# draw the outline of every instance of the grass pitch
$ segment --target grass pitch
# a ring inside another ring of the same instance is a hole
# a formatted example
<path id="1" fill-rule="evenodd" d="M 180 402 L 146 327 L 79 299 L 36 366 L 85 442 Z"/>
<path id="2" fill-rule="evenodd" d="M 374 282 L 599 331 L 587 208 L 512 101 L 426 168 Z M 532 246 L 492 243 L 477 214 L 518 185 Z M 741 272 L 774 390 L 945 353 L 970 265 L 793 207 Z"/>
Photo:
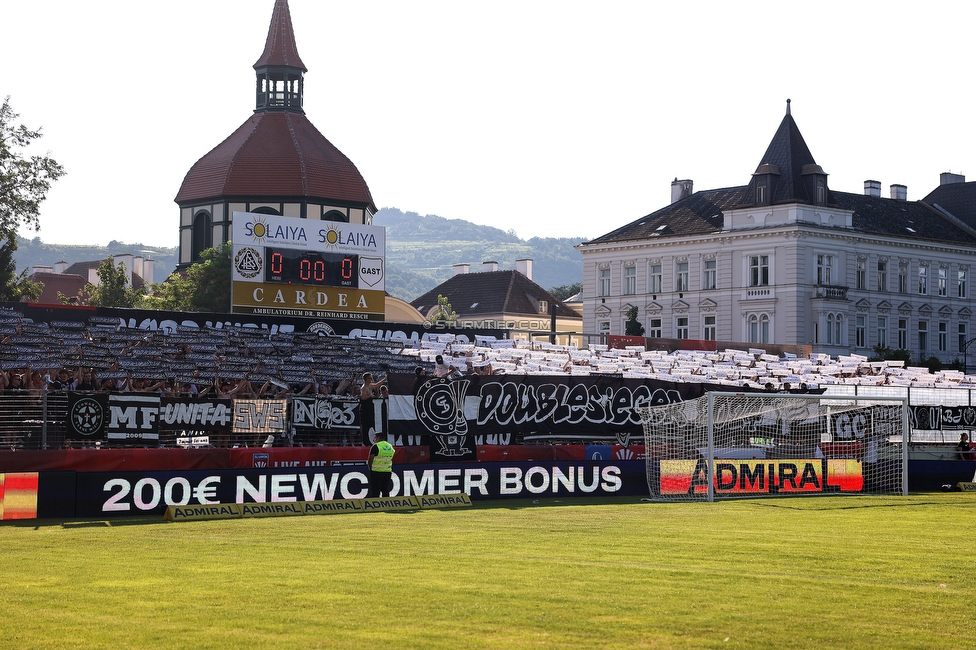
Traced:
<path id="1" fill-rule="evenodd" d="M 490 502 L 469 509 L 165 523 L 156 518 L 60 522 L 10 522 L 0 525 L 0 637 L 5 648 L 310 648 L 548 648 L 697 647 L 736 648 L 976 648 L 971 614 L 976 590 L 976 567 L 970 552 L 976 533 L 976 494 L 917 494 L 904 498 L 864 497 L 783 498 L 688 504 L 641 503 L 639 499 Z"/>

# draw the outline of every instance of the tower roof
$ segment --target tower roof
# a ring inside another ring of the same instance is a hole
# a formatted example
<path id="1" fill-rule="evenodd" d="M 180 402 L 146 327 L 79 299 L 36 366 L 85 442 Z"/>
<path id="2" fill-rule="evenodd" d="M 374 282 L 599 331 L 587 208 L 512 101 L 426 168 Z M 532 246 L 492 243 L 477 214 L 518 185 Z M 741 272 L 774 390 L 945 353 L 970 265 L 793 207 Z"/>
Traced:
<path id="1" fill-rule="evenodd" d="M 767 202 L 771 204 L 796 202 L 813 203 L 815 198 L 809 195 L 807 185 L 801 181 L 804 175 L 814 173 L 826 176 L 825 172 L 816 163 L 791 114 L 790 101 L 788 99 L 786 113 L 754 173 L 745 196 L 750 197 L 756 196 L 755 190 L 759 176 L 770 175 L 776 176 L 776 182 Z"/>
<path id="2" fill-rule="evenodd" d="M 257 69 L 265 67 L 292 67 L 299 68 L 303 72 L 308 72 L 299 55 L 287 0 L 276 0 L 264 51 L 253 67 Z"/>
<path id="3" fill-rule="evenodd" d="M 354 164 L 322 135 L 303 114 L 290 112 L 259 112 L 254 114 L 232 134 L 194 164 L 187 174 L 175 200 L 180 205 L 225 197 L 266 197 L 322 199 L 365 207 L 375 213 L 376 209 L 366 182 Z"/>

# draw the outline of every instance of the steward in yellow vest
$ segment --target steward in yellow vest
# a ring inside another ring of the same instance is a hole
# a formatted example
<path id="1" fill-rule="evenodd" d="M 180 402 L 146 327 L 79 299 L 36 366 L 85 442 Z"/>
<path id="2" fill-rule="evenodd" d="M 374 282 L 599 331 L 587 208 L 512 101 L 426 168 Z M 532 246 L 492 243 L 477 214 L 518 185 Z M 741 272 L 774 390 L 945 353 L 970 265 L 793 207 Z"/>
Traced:
<path id="1" fill-rule="evenodd" d="M 395 448 L 387 441 L 385 432 L 376 432 L 374 444 L 370 447 L 367 463 L 369 470 L 369 498 L 390 497 L 392 489 L 392 471 Z"/>

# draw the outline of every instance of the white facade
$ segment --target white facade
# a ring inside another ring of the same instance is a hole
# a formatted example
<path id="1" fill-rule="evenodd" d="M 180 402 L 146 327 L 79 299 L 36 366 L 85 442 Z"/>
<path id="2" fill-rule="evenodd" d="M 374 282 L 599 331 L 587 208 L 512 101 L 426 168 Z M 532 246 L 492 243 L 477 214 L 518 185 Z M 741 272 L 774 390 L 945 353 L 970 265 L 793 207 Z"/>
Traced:
<path id="1" fill-rule="evenodd" d="M 976 335 L 971 319 L 973 306 L 972 273 L 976 266 L 976 231 L 921 202 L 910 203 L 901 198 L 833 193 L 820 205 L 786 201 L 773 205 L 742 205 L 719 211 L 722 218 L 699 211 L 691 221 L 681 203 L 710 195 L 707 191 L 676 202 L 628 226 L 579 246 L 584 262 L 584 333 L 624 335 L 628 310 L 636 306 L 646 336 L 764 344 L 811 345 L 814 353 L 873 355 L 875 346 L 908 350 L 913 361 L 935 357 L 944 363 L 964 360 L 965 347 Z M 907 213 L 909 219 L 897 225 L 885 220 L 887 215 Z M 858 224 L 857 211 L 862 211 L 862 223 L 883 224 L 873 232 Z M 737 191 L 745 200 L 754 185 L 712 192 Z M 924 238 L 915 233 L 922 221 L 929 225 Z M 705 221 L 715 226 L 702 232 Z"/>

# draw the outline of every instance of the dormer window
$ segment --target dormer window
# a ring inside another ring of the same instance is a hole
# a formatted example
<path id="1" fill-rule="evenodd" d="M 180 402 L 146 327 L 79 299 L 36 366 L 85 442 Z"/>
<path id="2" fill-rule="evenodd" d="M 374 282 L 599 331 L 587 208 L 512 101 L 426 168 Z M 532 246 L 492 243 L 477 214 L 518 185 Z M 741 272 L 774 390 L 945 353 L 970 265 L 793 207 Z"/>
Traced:
<path id="1" fill-rule="evenodd" d="M 816 201 L 818 205 L 822 205 L 826 203 L 826 189 L 825 185 L 822 181 L 818 181 L 817 188 Z"/>
<path id="2" fill-rule="evenodd" d="M 756 203 L 761 205 L 766 203 L 766 187 L 762 185 L 756 186 Z"/>

